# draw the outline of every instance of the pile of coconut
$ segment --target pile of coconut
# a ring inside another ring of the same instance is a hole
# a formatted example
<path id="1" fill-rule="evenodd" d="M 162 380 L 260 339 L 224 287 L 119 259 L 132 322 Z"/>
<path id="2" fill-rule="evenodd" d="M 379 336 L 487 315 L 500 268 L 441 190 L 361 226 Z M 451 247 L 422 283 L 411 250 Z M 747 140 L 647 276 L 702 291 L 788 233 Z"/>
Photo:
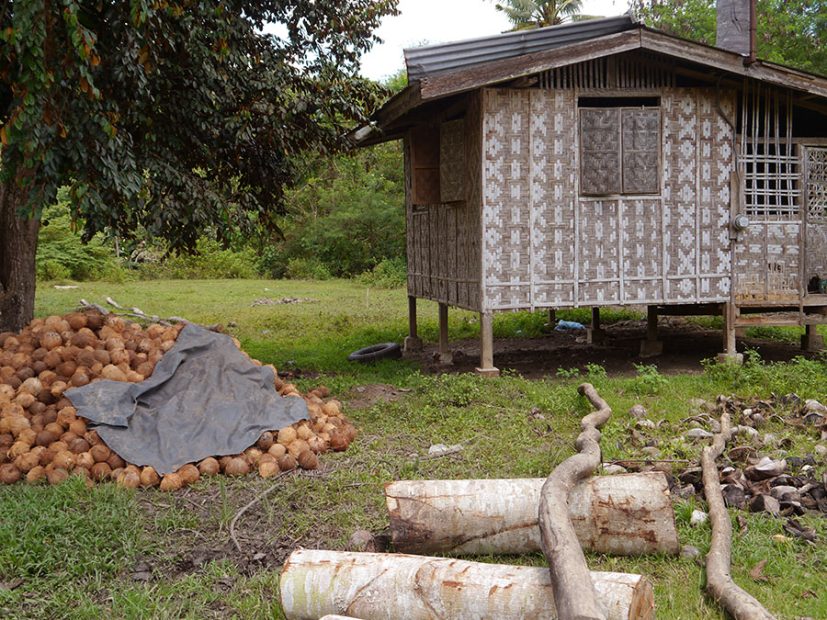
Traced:
<path id="1" fill-rule="evenodd" d="M 187 464 L 175 472 L 162 477 L 151 467 L 140 467 L 127 463 L 111 450 L 77 413 L 63 391 L 101 379 L 140 382 L 149 377 L 165 352 L 172 348 L 183 325 L 152 324 L 145 328 L 115 315 L 104 315 L 94 309 L 34 320 L 19 333 L 0 333 L 0 483 L 13 484 L 24 479 L 28 482 L 58 484 L 72 475 L 82 476 L 90 483 L 111 480 L 127 488 L 160 486 L 160 490 L 173 491 L 193 483 L 203 476 L 218 475 L 242 476 L 257 470 L 262 477 L 270 477 L 296 468 L 315 469 L 319 464 L 318 455 L 330 450 L 345 451 L 355 437 L 355 428 L 342 415 L 340 402 L 329 398 L 329 391 L 323 385 L 302 396 L 295 386 L 280 379 L 274 369 L 275 387 L 282 396 L 302 397 L 307 402 L 309 418 L 286 428 L 264 433 L 255 444 L 239 455 L 207 458 L 198 463 Z"/>

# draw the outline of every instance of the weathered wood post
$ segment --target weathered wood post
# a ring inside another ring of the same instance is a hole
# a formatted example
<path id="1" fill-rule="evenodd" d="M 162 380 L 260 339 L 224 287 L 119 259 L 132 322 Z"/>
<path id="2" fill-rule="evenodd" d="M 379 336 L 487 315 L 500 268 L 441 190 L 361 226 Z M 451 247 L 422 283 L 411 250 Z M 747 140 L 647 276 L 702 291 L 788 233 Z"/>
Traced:
<path id="1" fill-rule="evenodd" d="M 809 324 L 805 326 L 805 332 L 801 339 L 802 350 L 809 352 L 816 352 L 822 350 L 824 347 L 824 338 L 817 332 L 817 325 Z"/>
<path id="2" fill-rule="evenodd" d="M 600 319 L 600 307 L 592 307 L 592 315 L 591 324 L 587 331 L 587 342 L 590 344 L 597 344 L 602 343 L 605 339 L 605 331 L 601 328 Z"/>
<path id="3" fill-rule="evenodd" d="M 439 339 L 438 360 L 441 365 L 449 365 L 453 363 L 453 357 L 449 347 L 448 328 L 448 305 L 444 303 L 439 303 Z"/>
<path id="4" fill-rule="evenodd" d="M 484 312 L 480 314 L 481 336 L 481 347 L 480 366 L 475 370 L 478 374 L 488 377 L 498 377 L 500 373 L 499 369 L 494 366 L 493 339 L 493 314 Z"/>
<path id="5" fill-rule="evenodd" d="M 663 345 L 662 341 L 658 340 L 658 315 L 657 306 L 649 305 L 647 308 L 647 332 L 646 339 L 641 341 L 640 356 L 644 358 L 657 356 L 663 354 Z"/>
<path id="6" fill-rule="evenodd" d="M 550 308 L 548 311 L 548 323 L 551 329 L 555 327 L 557 322 L 557 318 L 556 309 Z"/>
<path id="7" fill-rule="evenodd" d="M 739 364 L 743 363 L 743 354 L 738 354 L 736 346 L 736 328 L 735 326 L 737 313 L 735 304 L 731 302 L 723 304 L 722 312 L 724 321 L 723 330 L 723 340 L 724 352 L 719 354 L 717 358 L 718 362 L 727 362 Z"/>
<path id="8" fill-rule="evenodd" d="M 422 347 L 422 340 L 418 337 L 417 314 L 417 301 L 415 296 L 409 295 L 408 298 L 409 330 L 409 334 L 404 341 L 404 351 L 419 351 Z"/>

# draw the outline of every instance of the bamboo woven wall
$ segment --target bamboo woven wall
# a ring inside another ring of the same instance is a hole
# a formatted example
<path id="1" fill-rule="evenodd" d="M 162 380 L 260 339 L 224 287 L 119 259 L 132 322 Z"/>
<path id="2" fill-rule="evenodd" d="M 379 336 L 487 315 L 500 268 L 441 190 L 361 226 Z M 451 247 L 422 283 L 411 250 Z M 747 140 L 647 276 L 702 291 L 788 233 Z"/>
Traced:
<path id="1" fill-rule="evenodd" d="M 662 174 L 660 190 L 652 195 L 599 197 L 580 196 L 577 89 L 514 89 L 484 90 L 483 256 L 485 310 L 602 305 L 721 302 L 729 299 L 731 262 L 728 229 L 730 218 L 730 178 L 734 165 L 734 95 L 699 89 L 660 87 Z"/>
<path id="2" fill-rule="evenodd" d="M 806 159 L 807 175 L 808 180 L 806 190 L 807 219 L 806 230 L 806 263 L 805 278 L 808 282 L 813 276 L 818 276 L 822 279 L 827 279 L 827 148 L 821 147 L 807 147 L 804 153 Z"/>
<path id="3" fill-rule="evenodd" d="M 472 310 L 481 310 L 480 243 L 482 236 L 480 216 L 481 192 L 481 107 L 478 93 L 469 96 L 467 108 L 463 119 L 450 121 L 434 127 L 433 131 L 441 131 L 440 150 L 440 170 L 441 202 L 421 205 L 415 204 L 413 198 L 410 137 L 405 140 L 408 281 L 408 291 L 410 295 Z M 459 148 L 463 149 L 462 154 L 455 151 Z"/>

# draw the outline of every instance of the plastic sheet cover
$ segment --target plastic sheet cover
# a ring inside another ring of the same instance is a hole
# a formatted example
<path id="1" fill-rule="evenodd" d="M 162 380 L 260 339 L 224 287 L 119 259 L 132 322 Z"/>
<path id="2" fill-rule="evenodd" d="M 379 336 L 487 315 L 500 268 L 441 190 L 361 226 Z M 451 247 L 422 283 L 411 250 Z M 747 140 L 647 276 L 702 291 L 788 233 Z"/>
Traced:
<path id="1" fill-rule="evenodd" d="M 308 416 L 306 404 L 300 397 L 281 397 L 274 388 L 274 374 L 271 368 L 255 366 L 235 345 L 229 337 L 189 323 L 180 333 L 175 345 L 159 361 L 151 377 L 139 384 L 102 380 L 64 392 L 81 416 L 89 420 L 103 441 L 122 458 L 131 464 L 154 467 L 160 474 L 171 473 L 185 464 L 208 457 L 238 454 L 255 443 L 264 431 L 280 429 Z"/>

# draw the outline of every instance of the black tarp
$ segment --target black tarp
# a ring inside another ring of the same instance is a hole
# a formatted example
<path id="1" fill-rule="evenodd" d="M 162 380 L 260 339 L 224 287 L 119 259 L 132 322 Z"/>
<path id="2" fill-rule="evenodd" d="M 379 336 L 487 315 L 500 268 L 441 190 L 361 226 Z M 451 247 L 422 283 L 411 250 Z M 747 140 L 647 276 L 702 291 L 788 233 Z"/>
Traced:
<path id="1" fill-rule="evenodd" d="M 150 379 L 135 384 L 101 379 L 84 387 L 68 390 L 65 394 L 77 409 L 78 415 L 90 420 L 103 441 L 127 462 L 140 466 L 151 465 L 161 474 L 173 472 L 186 463 L 195 462 L 207 457 L 237 454 L 254 444 L 264 431 L 282 428 L 308 416 L 304 399 L 293 397 L 281 397 L 274 388 L 274 376 L 271 368 L 256 366 L 235 346 L 230 337 L 188 323 L 180 333 L 174 346 L 160 359 Z"/>

